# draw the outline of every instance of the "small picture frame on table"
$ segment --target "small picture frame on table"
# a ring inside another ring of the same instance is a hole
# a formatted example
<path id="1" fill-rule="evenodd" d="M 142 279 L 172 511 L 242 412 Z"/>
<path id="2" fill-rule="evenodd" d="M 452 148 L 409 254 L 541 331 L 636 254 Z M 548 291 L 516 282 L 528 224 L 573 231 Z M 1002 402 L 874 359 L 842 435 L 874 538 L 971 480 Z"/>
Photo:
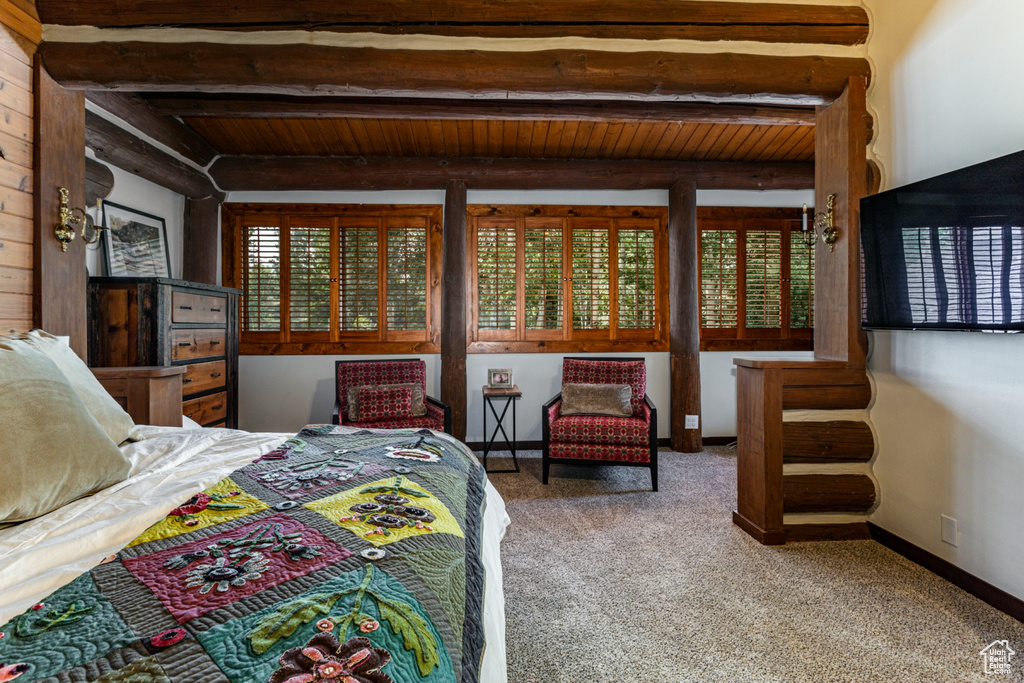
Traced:
<path id="1" fill-rule="evenodd" d="M 512 369 L 488 369 L 488 386 L 491 388 L 513 388 Z"/>
<path id="2" fill-rule="evenodd" d="M 103 201 L 103 249 L 108 277 L 171 277 L 170 262 L 165 220 L 157 216 L 111 202 Z"/>

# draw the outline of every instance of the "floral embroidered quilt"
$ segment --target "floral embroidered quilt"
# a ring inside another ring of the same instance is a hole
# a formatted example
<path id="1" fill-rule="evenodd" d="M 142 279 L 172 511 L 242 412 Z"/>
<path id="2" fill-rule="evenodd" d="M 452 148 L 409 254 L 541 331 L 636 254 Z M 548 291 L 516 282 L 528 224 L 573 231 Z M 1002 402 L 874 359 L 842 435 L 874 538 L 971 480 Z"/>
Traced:
<path id="1" fill-rule="evenodd" d="M 117 554 L 0 627 L 0 682 L 199 683 L 476 683 L 483 646 L 482 598 L 483 572 L 479 554 L 485 474 L 466 446 L 427 430 L 378 431 L 312 424 L 281 446 L 184 502 Z"/>

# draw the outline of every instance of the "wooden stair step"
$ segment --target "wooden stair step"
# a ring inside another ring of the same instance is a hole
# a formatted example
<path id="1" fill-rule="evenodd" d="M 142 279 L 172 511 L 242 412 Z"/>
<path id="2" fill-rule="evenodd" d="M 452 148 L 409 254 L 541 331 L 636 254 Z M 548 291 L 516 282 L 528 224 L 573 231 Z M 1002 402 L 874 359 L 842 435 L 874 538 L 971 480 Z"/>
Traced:
<path id="1" fill-rule="evenodd" d="M 874 481 L 866 475 L 852 474 L 812 474 L 808 475 L 783 475 L 783 513 L 834 512 L 862 512 L 868 510 L 874 503 L 876 496 Z"/>
<path id="2" fill-rule="evenodd" d="M 874 454 L 874 439 L 870 427 L 863 421 L 824 421 L 820 422 L 783 422 L 783 464 L 799 463 L 868 462 Z"/>

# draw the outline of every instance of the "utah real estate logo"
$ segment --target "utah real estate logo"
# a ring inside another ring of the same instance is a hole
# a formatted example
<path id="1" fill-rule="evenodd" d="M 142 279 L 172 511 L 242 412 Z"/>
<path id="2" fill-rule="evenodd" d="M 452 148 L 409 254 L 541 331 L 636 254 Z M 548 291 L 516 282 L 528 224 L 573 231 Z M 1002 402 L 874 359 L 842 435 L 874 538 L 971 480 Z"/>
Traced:
<path id="1" fill-rule="evenodd" d="M 982 650 L 980 654 L 983 658 L 985 674 L 1007 674 L 1011 673 L 1011 659 L 1016 653 L 1010 647 L 1008 640 L 995 640 Z"/>

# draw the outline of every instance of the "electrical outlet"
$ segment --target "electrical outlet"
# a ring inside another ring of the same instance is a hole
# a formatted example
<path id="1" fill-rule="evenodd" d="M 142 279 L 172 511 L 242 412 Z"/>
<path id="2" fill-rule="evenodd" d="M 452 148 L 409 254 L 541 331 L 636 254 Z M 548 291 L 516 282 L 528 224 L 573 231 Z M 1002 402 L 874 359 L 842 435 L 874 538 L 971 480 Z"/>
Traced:
<path id="1" fill-rule="evenodd" d="M 958 546 L 958 520 L 943 514 L 941 517 L 941 539 L 943 542 L 956 547 Z"/>
<path id="2" fill-rule="evenodd" d="M 684 429 L 698 429 L 699 425 L 699 416 L 695 415 L 686 415 L 685 420 Z"/>

